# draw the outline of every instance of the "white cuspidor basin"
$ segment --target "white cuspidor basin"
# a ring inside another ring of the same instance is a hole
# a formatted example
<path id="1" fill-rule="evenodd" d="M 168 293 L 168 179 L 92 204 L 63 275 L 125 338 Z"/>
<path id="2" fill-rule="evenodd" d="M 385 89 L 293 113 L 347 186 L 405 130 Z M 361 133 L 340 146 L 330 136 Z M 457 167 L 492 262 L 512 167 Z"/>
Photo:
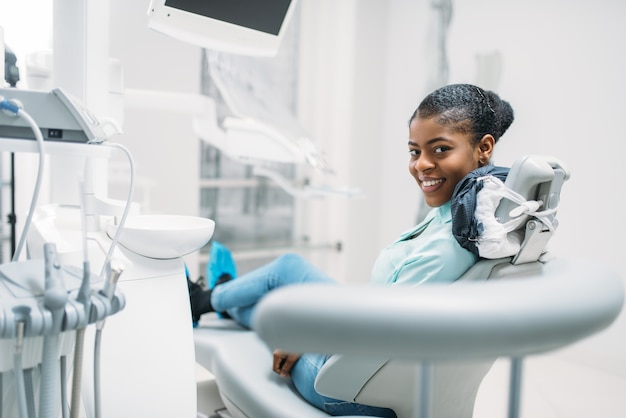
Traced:
<path id="1" fill-rule="evenodd" d="M 213 234 L 216 222 L 207 218 L 177 215 L 150 214 L 144 215 L 128 216 L 119 238 L 120 245 L 135 253 L 149 258 L 164 259 L 178 258 L 198 250 L 208 242 Z M 113 240 L 118 227 L 111 222 L 106 227 L 107 235 Z"/>

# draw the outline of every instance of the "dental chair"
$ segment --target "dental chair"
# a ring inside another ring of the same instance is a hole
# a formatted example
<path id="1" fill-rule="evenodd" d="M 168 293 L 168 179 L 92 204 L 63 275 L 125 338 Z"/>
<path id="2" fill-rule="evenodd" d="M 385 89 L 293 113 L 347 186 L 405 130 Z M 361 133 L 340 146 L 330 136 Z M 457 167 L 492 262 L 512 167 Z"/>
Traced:
<path id="1" fill-rule="evenodd" d="M 556 211 L 542 221 L 529 215 L 513 233 L 522 240 L 519 249 L 513 256 L 496 259 L 482 259 L 454 284 L 443 285 L 431 284 L 415 287 L 372 287 L 363 285 L 325 286 L 294 286 L 274 291 L 259 303 L 253 325 L 255 332 L 246 330 L 227 320 L 204 318 L 194 332 L 197 362 L 213 374 L 226 409 L 223 416 L 261 418 L 323 417 L 328 415 L 310 405 L 300 397 L 288 379 L 281 379 L 272 372 L 272 346 L 293 352 L 315 352 L 333 354 L 316 379 L 316 391 L 330 397 L 393 409 L 399 417 L 472 418 L 476 395 L 483 379 L 497 358 L 505 356 L 512 358 L 508 417 L 517 418 L 520 396 L 521 364 L 524 357 L 560 348 L 600 331 L 611 324 L 622 308 L 623 294 L 621 279 L 603 265 L 579 260 L 549 259 L 546 247 L 557 223 Z M 561 163 L 551 158 L 530 155 L 515 162 L 504 184 L 529 200 L 540 202 L 543 209 L 556 209 L 562 185 L 570 176 Z M 504 222 L 516 205 L 503 200 L 497 208 L 496 217 Z"/>

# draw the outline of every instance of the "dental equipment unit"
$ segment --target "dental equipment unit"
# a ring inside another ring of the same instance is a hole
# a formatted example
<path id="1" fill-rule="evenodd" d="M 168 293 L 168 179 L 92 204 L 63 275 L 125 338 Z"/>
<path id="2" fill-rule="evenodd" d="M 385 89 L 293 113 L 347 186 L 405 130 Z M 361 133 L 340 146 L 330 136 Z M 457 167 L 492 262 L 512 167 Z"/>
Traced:
<path id="1" fill-rule="evenodd" d="M 106 141 L 111 134 L 104 124 L 59 88 L 49 92 L 1 89 L 0 149 L 15 152 L 39 152 L 40 162 L 35 190 L 20 241 L 12 262 L 0 265 L 0 373 L 0 416 L 10 418 L 93 417 L 114 416 L 191 417 L 196 415 L 195 368 L 188 293 L 182 256 L 197 250 L 207 243 L 213 233 L 214 223 L 210 219 L 164 215 L 140 215 L 132 202 L 134 172 L 132 156 L 123 146 Z M 131 179 L 127 201 L 117 205 L 97 205 L 90 177 L 79 176 L 79 205 L 57 204 L 37 205 L 45 153 L 82 157 L 108 158 L 115 147 L 125 152 L 130 162 Z M 159 385 L 146 387 L 145 379 L 157 372 Z M 19 261 L 23 246 L 28 248 L 28 261 Z M 33 131 L 26 133 L 25 124 Z M 43 120 L 41 128 L 35 120 Z"/>
<path id="2" fill-rule="evenodd" d="M 108 286 L 106 294 L 94 290 L 101 284 L 98 276 L 92 276 L 85 260 L 82 270 L 74 265 L 62 265 L 55 242 L 42 243 L 42 258 L 19 261 L 35 212 L 44 169 L 44 139 L 66 140 L 80 142 L 102 142 L 106 137 L 94 135 L 99 128 L 96 118 L 90 118 L 89 125 L 84 122 L 87 113 L 59 89 L 51 93 L 2 89 L 0 99 L 0 136 L 14 140 L 36 139 L 39 153 L 39 167 L 30 209 L 20 240 L 11 262 L 0 266 L 0 298 L 2 302 L 0 337 L 5 348 L 2 368 L 0 413 L 4 416 L 17 416 L 21 418 L 57 416 L 60 409 L 65 413 L 68 402 L 66 379 L 68 374 L 67 356 L 75 352 L 75 372 L 83 369 L 79 364 L 82 353 L 72 347 L 75 331 L 84 330 L 87 325 L 99 322 L 121 310 L 125 303 L 122 295 L 116 292 L 114 286 Z M 48 118 L 42 116 L 48 129 L 42 130 L 31 115 L 24 108 L 25 104 L 32 107 L 38 117 L 45 114 Z M 10 384 L 6 355 L 14 354 L 13 376 L 14 384 Z M 76 403 L 79 387 L 73 386 L 72 403 Z M 34 398 L 39 392 L 39 400 Z M 14 350 L 9 349 L 14 343 Z"/>

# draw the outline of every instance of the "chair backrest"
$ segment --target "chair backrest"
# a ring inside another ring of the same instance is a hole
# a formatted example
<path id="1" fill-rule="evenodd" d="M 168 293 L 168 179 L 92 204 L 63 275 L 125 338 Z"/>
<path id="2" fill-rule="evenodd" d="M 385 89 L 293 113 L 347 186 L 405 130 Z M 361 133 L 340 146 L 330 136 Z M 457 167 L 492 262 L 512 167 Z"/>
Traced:
<path id="1" fill-rule="evenodd" d="M 423 381 L 424 365 L 406 361 L 381 358 L 357 358 L 352 356 L 334 355 L 320 370 L 315 386 L 317 391 L 328 396 L 361 403 L 393 408 L 399 418 L 418 416 L 420 406 L 415 401 L 416 395 L 424 390 L 424 385 L 430 385 L 431 401 L 431 418 L 472 418 L 475 399 L 481 383 L 496 359 L 487 359 L 478 361 L 441 362 L 428 365 L 429 375 L 428 383 Z M 504 184 L 526 200 L 539 202 L 538 210 L 545 214 L 541 220 L 529 214 L 517 229 L 509 233 L 521 235 L 520 251 L 512 257 L 493 259 L 481 259 L 461 277 L 459 281 L 484 281 L 490 279 L 515 277 L 537 272 L 542 269 L 548 241 L 552 236 L 557 225 L 556 212 L 563 183 L 570 177 L 569 173 L 561 162 L 551 157 L 539 156 L 526 156 L 515 161 Z M 512 212 L 518 205 L 507 199 L 502 199 L 495 213 L 496 218 L 503 223 L 518 215 Z"/>

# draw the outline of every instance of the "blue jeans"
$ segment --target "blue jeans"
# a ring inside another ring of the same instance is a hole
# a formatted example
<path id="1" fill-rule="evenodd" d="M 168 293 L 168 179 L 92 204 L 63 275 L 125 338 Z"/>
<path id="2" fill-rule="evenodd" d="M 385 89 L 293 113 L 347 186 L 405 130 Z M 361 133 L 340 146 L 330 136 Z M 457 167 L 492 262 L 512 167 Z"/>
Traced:
<path id="1" fill-rule="evenodd" d="M 290 285 L 307 283 L 338 283 L 326 275 L 299 255 L 290 253 L 283 255 L 266 265 L 242 275 L 236 279 L 222 284 L 214 288 L 211 297 L 211 304 L 216 312 L 226 312 L 239 323 L 247 328 L 251 328 L 251 319 L 257 303 L 267 293 L 277 288 Z"/>
<path id="2" fill-rule="evenodd" d="M 214 309 L 219 312 L 226 312 L 235 320 L 247 328 L 251 328 L 251 319 L 258 301 L 269 292 L 276 288 L 290 285 L 306 283 L 338 283 L 297 254 L 287 254 L 260 268 L 247 273 L 234 280 L 221 284 L 214 288 L 211 297 L 211 303 Z M 386 418 L 395 418 L 396 414 L 390 409 L 369 406 L 326 397 L 317 393 L 314 388 L 314 383 L 320 369 L 329 357 L 324 355 L 304 353 L 293 367 L 291 371 L 293 382 L 300 393 L 308 402 L 333 416 L 350 415 L 375 416 Z"/>
<path id="3" fill-rule="evenodd" d="M 321 354 L 305 353 L 299 359 L 291 370 L 292 380 L 299 393 L 311 404 L 333 416 L 353 415 L 378 417 L 385 418 L 396 418 L 395 412 L 391 409 L 372 406 L 351 402 L 344 401 L 324 396 L 316 392 L 314 387 L 314 383 L 318 373 L 321 368 L 330 356 Z"/>

